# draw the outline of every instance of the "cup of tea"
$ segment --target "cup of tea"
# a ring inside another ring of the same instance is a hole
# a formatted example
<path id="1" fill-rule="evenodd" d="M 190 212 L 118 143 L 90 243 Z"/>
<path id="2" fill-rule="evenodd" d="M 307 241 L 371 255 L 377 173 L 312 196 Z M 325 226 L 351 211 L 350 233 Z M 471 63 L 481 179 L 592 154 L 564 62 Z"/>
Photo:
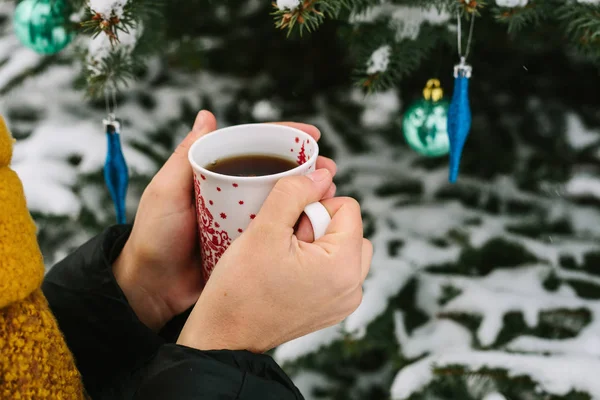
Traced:
<path id="1" fill-rule="evenodd" d="M 196 206 L 204 279 L 208 280 L 217 262 L 232 242 L 242 234 L 253 220 L 278 180 L 287 176 L 305 175 L 315 170 L 319 151 L 318 144 L 311 136 L 300 130 L 286 126 L 271 124 L 246 124 L 219 129 L 198 139 L 190 148 L 188 157 L 193 169 Z M 324 234 L 331 220 L 328 212 L 321 203 L 312 203 L 304 211 L 310 220 L 316 240 Z"/>

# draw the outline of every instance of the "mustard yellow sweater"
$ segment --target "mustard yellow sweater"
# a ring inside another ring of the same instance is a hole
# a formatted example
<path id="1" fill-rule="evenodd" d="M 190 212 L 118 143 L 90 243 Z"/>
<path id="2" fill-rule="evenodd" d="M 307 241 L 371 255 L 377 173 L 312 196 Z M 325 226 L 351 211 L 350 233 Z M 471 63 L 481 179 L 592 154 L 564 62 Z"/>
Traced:
<path id="1" fill-rule="evenodd" d="M 17 175 L 9 167 L 12 155 L 13 140 L 6 127 L 4 120 L 0 116 L 0 400 L 39 400 L 49 399 L 58 400 L 77 400 L 86 398 L 80 375 L 75 366 L 73 357 L 69 351 L 55 319 L 40 288 L 44 275 L 44 264 L 36 239 L 36 228 L 27 208 L 22 185 Z"/>

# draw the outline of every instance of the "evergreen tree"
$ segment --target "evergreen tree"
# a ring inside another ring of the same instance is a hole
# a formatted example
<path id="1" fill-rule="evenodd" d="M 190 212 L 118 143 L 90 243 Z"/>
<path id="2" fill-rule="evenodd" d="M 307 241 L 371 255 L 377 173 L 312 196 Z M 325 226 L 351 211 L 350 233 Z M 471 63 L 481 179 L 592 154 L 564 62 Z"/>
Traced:
<path id="1" fill-rule="evenodd" d="M 187 130 L 198 108 L 214 111 L 221 125 L 284 119 L 314 122 L 323 132 L 322 152 L 339 162 L 338 193 L 358 198 L 364 210 L 365 231 L 376 247 L 362 306 L 342 324 L 287 343 L 273 351 L 308 399 L 363 400 L 400 399 L 575 400 L 600 398 L 595 376 L 600 367 L 600 244 L 600 100 L 597 94 L 600 47 L 600 6 L 589 1 L 528 0 L 502 1 L 407 0 L 386 2 L 363 0 L 246 1 L 174 0 L 162 3 L 132 0 L 114 14 L 88 8 L 114 2 L 70 0 L 69 5 L 88 31 L 78 34 L 73 45 L 54 56 L 40 56 L 21 46 L 12 29 L 15 1 L 0 5 L 0 108 L 17 140 L 14 167 L 24 181 L 28 202 L 40 229 L 38 236 L 49 265 L 114 221 L 114 210 L 101 176 L 106 144 L 102 129 L 105 88 L 119 82 L 117 116 L 122 120 L 125 155 L 132 174 L 128 200 L 128 219 L 132 221 L 140 192 Z M 473 124 L 464 152 L 459 183 L 447 183 L 448 159 L 423 157 L 410 150 L 402 136 L 402 113 L 420 96 L 429 78 L 440 78 L 446 97 L 451 96 L 453 66 L 458 62 L 456 14 L 462 15 L 464 47 L 471 17 L 476 19 L 469 61 L 473 68 L 470 91 Z M 94 33 L 101 45 L 90 46 Z"/>

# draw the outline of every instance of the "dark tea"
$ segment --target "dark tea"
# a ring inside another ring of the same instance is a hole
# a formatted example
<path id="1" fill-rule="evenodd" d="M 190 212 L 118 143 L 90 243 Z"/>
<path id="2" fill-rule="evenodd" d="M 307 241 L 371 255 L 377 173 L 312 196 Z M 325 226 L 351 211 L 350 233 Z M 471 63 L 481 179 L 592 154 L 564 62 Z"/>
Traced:
<path id="1" fill-rule="evenodd" d="M 295 161 L 282 157 L 271 155 L 242 155 L 240 156 L 226 157 L 206 166 L 207 170 L 224 175 L 244 177 L 252 177 L 270 175 L 281 173 L 292 169 L 298 166 Z"/>

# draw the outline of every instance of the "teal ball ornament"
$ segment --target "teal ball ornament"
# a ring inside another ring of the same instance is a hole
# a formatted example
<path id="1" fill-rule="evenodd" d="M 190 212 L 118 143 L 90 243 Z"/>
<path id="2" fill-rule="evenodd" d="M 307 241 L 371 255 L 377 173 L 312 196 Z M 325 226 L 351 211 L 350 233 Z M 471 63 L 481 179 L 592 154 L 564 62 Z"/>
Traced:
<path id="1" fill-rule="evenodd" d="M 440 157 L 448 154 L 450 149 L 450 144 L 447 129 L 447 119 L 449 106 L 449 102 L 442 99 L 443 93 L 438 80 L 432 79 L 427 84 L 424 90 L 424 97 L 411 105 L 404 115 L 402 123 L 404 138 L 412 149 L 423 156 L 432 157 Z"/>
<path id="2" fill-rule="evenodd" d="M 20 2 L 15 11 L 14 18 L 14 27 L 15 33 L 19 40 L 27 47 L 40 54 L 49 55 L 55 54 L 61 51 L 72 41 L 74 34 L 69 29 L 68 11 L 69 6 L 66 0 L 24 0 Z"/>

